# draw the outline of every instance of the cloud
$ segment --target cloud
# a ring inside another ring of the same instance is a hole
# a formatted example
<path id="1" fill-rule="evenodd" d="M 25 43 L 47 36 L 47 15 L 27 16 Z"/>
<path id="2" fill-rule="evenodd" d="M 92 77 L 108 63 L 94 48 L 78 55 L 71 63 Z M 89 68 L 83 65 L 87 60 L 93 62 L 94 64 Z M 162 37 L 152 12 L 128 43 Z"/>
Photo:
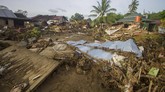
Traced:
<path id="1" fill-rule="evenodd" d="M 58 8 L 56 8 L 62 12 L 68 12 L 64 9 Z"/>
<path id="2" fill-rule="evenodd" d="M 49 9 L 48 11 L 52 13 L 58 13 L 59 11 L 55 9 Z"/>
<path id="3" fill-rule="evenodd" d="M 66 10 L 59 8 L 55 9 L 49 9 L 48 11 L 52 13 L 56 13 L 63 12 L 68 12 Z"/>

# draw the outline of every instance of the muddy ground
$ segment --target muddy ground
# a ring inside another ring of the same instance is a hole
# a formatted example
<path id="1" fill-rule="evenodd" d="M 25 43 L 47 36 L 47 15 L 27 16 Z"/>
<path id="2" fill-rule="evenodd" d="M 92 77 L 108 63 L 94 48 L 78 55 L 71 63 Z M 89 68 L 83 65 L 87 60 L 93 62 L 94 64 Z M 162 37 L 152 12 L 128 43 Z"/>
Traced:
<path id="1" fill-rule="evenodd" d="M 92 69 L 90 70 L 85 74 L 82 73 L 82 74 L 77 73 L 76 68 L 76 66 L 68 66 L 65 64 L 63 64 L 48 78 L 37 88 L 36 92 L 110 92 L 108 91 L 113 89 L 110 89 L 103 87 L 101 79 L 98 75 L 97 72 L 96 67 L 92 66 Z M 61 41 L 63 42 L 71 40 L 75 41 L 82 40 L 92 41 L 94 40 L 91 36 L 84 33 L 76 32 L 77 33 L 72 33 L 62 34 L 64 33 L 53 35 L 45 35 L 42 37 L 49 37 L 54 40 Z M 78 60 L 77 62 L 79 62 Z M 115 90 L 114 92 L 116 92 Z"/>
<path id="2" fill-rule="evenodd" d="M 75 65 L 71 65 L 67 63 L 62 63 L 58 68 L 58 69 L 53 72 L 41 85 L 37 88 L 35 92 L 110 92 L 108 91 L 115 92 L 121 92 L 121 90 L 115 86 L 114 87 L 113 85 L 113 89 L 109 89 L 112 88 L 112 87 L 106 86 L 108 85 L 105 86 L 101 77 L 98 69 L 98 65 L 91 60 L 92 64 L 91 69 L 84 73 L 77 73 L 77 68 L 75 63 Z M 66 41 L 72 41 L 85 40 L 90 42 L 94 42 L 95 40 L 93 36 L 90 33 L 86 32 L 73 32 L 69 33 L 48 33 L 41 36 L 41 38 L 50 38 L 54 41 L 63 42 L 61 43 L 66 43 Z M 146 39 L 147 36 L 142 34 L 141 36 L 141 34 L 134 37 L 134 38 L 137 44 L 140 45 L 144 46 L 146 43 L 142 40 Z M 11 86 L 11 84 L 9 87 L 1 84 L 0 86 L 0 90 L 2 87 L 3 92 L 7 92 Z M 65 61 L 70 62 L 70 59 L 67 59 L 66 57 Z M 73 62 L 79 62 L 80 60 L 81 59 L 76 59 L 78 60 Z M 163 50 L 161 50 L 159 51 L 163 53 L 164 48 Z M 0 79 L 0 83 L 4 81 Z M 156 37 L 159 37 L 159 35 L 156 35 Z M 151 35 L 151 37 L 155 37 L 153 36 Z M 59 62 L 61 62 L 60 59 Z M 164 60 L 161 61 L 164 62 Z M 57 55 L 56 58 L 58 57 Z M 148 90 L 148 85 L 147 88 Z M 149 40 L 148 42 L 150 42 Z M 69 56 L 68 54 L 67 56 Z M 149 57 L 148 55 L 147 57 Z M 10 82 L 9 80 L 8 82 Z M 161 88 L 163 89 L 163 87 Z M 143 92 L 142 90 L 141 92 Z M 161 91 L 163 92 L 165 91 Z M 148 51 L 149 53 L 149 50 Z M 154 54 L 154 51 L 153 52 Z M 65 57 L 65 54 L 64 55 Z"/>
<path id="3" fill-rule="evenodd" d="M 101 82 L 99 78 L 94 72 L 94 71 L 91 70 L 88 74 L 84 75 L 85 74 L 78 74 L 76 73 L 76 69 L 73 67 L 72 67 L 68 70 L 63 66 L 61 67 L 56 71 L 48 78 L 45 81 L 41 86 L 40 85 L 36 91 L 37 92 L 109 92 L 109 90 L 105 88 L 101 85 Z M 114 92 L 116 92 L 115 90 Z"/>

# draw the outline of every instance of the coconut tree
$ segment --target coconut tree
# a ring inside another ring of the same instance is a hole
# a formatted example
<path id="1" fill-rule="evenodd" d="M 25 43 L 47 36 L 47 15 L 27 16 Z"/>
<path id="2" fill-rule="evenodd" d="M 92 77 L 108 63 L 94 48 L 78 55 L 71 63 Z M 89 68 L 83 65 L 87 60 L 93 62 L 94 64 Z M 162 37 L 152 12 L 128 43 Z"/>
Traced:
<path id="1" fill-rule="evenodd" d="M 99 5 L 95 6 L 91 6 L 95 9 L 91 10 L 91 13 L 94 13 L 89 16 L 96 17 L 95 21 L 96 20 L 100 22 L 99 23 L 101 22 L 101 30 L 103 27 L 103 21 L 104 23 L 106 19 L 105 15 L 108 13 L 113 12 L 111 11 L 116 11 L 116 9 L 115 8 L 111 8 L 110 3 L 112 1 L 108 0 L 101 0 L 101 2 L 97 1 L 97 4 Z"/>
<path id="2" fill-rule="evenodd" d="M 91 10 L 91 12 L 95 13 L 90 15 L 91 16 L 97 17 L 95 16 L 100 17 L 102 17 L 108 13 L 112 11 L 116 11 L 116 9 L 115 8 L 111 8 L 110 4 L 110 0 L 101 0 L 101 3 L 98 1 L 97 0 L 98 6 L 91 6 L 95 9 Z"/>
<path id="3" fill-rule="evenodd" d="M 132 2 L 129 6 L 129 13 L 133 13 L 136 12 L 137 8 L 139 4 L 139 1 L 135 0 L 132 0 Z"/>

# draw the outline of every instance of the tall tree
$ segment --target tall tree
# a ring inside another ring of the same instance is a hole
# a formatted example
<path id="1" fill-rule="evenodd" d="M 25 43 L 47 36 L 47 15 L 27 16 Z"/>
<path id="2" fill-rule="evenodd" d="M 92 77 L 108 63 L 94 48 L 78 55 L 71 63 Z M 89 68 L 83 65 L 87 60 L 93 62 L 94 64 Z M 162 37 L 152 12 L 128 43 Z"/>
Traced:
<path id="1" fill-rule="evenodd" d="M 89 16 L 92 16 L 97 17 L 95 16 L 100 17 L 102 17 L 108 13 L 110 13 L 112 11 L 116 11 L 116 9 L 115 8 L 111 8 L 110 4 L 110 0 L 102 0 L 101 3 L 98 1 L 97 0 L 98 6 L 92 6 L 94 9 L 90 11 L 96 14 L 92 14 Z"/>
<path id="2" fill-rule="evenodd" d="M 82 14 L 76 13 L 73 15 L 72 15 L 70 20 L 74 20 L 79 21 L 84 19 L 84 16 Z"/>
<path id="3" fill-rule="evenodd" d="M 129 13 L 133 13 L 137 11 L 137 8 L 139 4 L 139 1 L 135 0 L 132 0 L 132 2 L 129 6 Z"/>

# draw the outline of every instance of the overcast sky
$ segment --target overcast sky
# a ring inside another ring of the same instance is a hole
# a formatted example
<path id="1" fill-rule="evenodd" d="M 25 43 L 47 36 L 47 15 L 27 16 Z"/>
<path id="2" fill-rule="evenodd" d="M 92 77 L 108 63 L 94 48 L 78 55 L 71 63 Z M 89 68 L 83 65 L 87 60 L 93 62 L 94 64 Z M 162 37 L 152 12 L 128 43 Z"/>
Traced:
<path id="1" fill-rule="evenodd" d="M 0 0 L 0 5 L 2 5 L 6 6 L 11 10 L 15 11 L 19 9 L 25 10 L 28 11 L 28 16 L 32 17 L 33 16 L 40 14 L 44 14 L 59 15 L 63 15 L 69 17 L 75 13 L 77 12 L 84 15 L 85 16 L 89 15 L 91 10 L 92 10 L 92 5 L 97 5 L 97 2 L 95 1 L 102 1 L 100 0 Z M 163 0 L 139 0 L 138 12 L 143 13 L 144 9 L 147 13 L 148 11 L 152 12 L 156 12 L 160 11 L 165 10 L 165 1 Z M 128 6 L 131 2 L 133 0 L 111 0 L 111 2 L 110 4 L 112 8 L 116 8 L 118 13 L 124 14 L 128 12 Z"/>

